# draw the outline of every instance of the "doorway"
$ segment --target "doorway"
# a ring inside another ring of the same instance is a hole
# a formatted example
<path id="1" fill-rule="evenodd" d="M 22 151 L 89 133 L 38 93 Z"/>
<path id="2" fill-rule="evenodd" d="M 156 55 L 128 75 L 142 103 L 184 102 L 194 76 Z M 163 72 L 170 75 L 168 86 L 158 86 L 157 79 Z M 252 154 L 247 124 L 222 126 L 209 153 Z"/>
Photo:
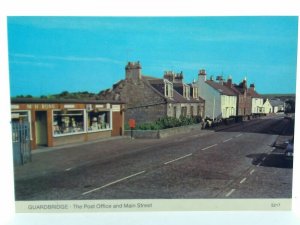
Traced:
<path id="1" fill-rule="evenodd" d="M 47 111 L 36 111 L 35 114 L 35 119 L 36 143 L 37 146 L 46 146 L 48 145 L 47 132 Z"/>

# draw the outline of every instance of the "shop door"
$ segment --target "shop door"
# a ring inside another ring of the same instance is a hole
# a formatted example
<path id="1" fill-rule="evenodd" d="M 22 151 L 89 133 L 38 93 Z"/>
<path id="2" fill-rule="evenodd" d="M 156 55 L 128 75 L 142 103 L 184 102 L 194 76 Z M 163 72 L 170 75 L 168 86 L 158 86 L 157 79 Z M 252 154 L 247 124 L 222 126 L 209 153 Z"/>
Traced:
<path id="1" fill-rule="evenodd" d="M 36 119 L 35 123 L 36 139 L 36 145 L 41 146 L 47 146 L 47 112 L 45 111 L 36 111 L 35 117 Z"/>
<path id="2" fill-rule="evenodd" d="M 112 113 L 113 117 L 112 119 L 113 123 L 112 136 L 121 136 L 122 134 L 122 112 L 114 112 Z"/>

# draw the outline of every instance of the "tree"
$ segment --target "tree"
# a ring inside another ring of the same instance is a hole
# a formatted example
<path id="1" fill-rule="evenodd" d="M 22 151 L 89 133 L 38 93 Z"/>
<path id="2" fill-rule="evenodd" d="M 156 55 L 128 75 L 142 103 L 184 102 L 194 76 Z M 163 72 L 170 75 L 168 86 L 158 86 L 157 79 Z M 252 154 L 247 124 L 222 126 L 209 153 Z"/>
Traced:
<path id="1" fill-rule="evenodd" d="M 286 101 L 285 104 L 285 113 L 295 113 L 295 101 L 291 99 L 290 99 Z"/>

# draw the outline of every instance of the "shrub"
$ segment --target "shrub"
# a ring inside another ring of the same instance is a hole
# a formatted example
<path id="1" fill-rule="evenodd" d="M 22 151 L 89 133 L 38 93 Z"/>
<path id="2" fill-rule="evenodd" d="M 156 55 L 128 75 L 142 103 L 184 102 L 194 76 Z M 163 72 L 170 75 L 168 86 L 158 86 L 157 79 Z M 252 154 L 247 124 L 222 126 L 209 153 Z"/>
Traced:
<path id="1" fill-rule="evenodd" d="M 154 122 L 151 122 L 139 124 L 138 123 L 135 129 L 138 130 L 157 130 L 171 128 L 175 127 L 184 126 L 195 124 L 202 122 L 202 118 L 200 116 L 192 117 L 187 117 L 181 116 L 180 118 L 170 117 L 163 117 L 158 119 Z M 125 128 L 126 129 L 130 129 L 128 125 L 126 123 Z"/>

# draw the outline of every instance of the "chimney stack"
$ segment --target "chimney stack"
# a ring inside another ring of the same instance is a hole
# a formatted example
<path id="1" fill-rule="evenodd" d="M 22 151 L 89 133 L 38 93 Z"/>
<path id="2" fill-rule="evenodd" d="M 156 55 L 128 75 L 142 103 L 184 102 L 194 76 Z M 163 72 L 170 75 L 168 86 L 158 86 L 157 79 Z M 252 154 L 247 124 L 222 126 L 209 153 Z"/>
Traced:
<path id="1" fill-rule="evenodd" d="M 182 71 L 179 73 L 175 74 L 174 84 L 175 83 L 182 83 L 183 81 L 183 72 Z"/>
<path id="2" fill-rule="evenodd" d="M 141 80 L 142 75 L 141 74 L 141 70 L 142 68 L 139 61 L 135 62 L 128 62 L 128 63 L 125 68 L 126 74 L 126 80 L 130 80 L 130 79 L 135 81 L 140 80 Z"/>
<path id="3" fill-rule="evenodd" d="M 206 81 L 206 74 L 207 76 L 205 69 L 201 69 L 200 71 L 199 69 L 198 78 L 200 80 Z"/>
<path id="4" fill-rule="evenodd" d="M 230 88 L 234 87 L 233 86 L 232 82 L 232 78 L 230 74 L 227 80 L 226 85 L 226 86 Z"/>
<path id="5" fill-rule="evenodd" d="M 223 84 L 223 79 L 222 75 L 220 75 L 216 77 L 216 80 L 218 80 L 220 84 L 224 85 Z"/>

